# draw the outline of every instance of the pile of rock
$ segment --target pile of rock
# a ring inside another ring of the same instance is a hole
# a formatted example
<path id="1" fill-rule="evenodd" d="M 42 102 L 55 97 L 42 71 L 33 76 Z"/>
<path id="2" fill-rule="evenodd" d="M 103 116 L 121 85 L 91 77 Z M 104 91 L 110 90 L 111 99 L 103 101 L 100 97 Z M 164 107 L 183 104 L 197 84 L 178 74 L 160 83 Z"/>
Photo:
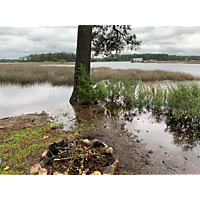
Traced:
<path id="1" fill-rule="evenodd" d="M 89 135 L 87 135 L 80 138 L 76 138 L 72 136 L 67 137 L 57 143 L 57 141 L 49 145 L 48 149 L 43 152 L 39 163 L 35 164 L 30 170 L 30 174 L 49 175 L 113 175 L 116 168 L 118 164 L 118 160 L 113 157 L 113 148 L 108 146 L 103 142 L 99 140 L 95 139 Z"/>

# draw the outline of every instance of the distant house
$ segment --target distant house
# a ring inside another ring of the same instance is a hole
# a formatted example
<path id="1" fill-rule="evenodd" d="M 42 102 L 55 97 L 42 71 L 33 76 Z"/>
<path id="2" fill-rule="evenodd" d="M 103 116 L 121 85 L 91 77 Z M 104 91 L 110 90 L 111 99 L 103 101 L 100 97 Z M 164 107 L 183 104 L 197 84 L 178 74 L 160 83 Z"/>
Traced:
<path id="1" fill-rule="evenodd" d="M 143 62 L 143 58 L 133 58 L 131 62 L 134 62 L 132 63 L 137 62 Z"/>

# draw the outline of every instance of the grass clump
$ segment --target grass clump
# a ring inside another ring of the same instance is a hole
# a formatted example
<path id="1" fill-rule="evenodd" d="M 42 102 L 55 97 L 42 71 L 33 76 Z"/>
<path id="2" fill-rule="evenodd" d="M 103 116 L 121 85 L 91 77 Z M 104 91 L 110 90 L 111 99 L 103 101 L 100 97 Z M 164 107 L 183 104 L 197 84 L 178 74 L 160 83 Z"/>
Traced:
<path id="1" fill-rule="evenodd" d="M 169 90 L 169 93 L 167 99 L 168 104 L 167 105 L 168 112 L 170 112 L 173 116 L 177 118 L 181 118 L 198 119 L 199 122 L 200 118 L 200 86 L 196 83 L 191 83 L 189 84 L 178 84 L 177 88 L 173 87 Z"/>

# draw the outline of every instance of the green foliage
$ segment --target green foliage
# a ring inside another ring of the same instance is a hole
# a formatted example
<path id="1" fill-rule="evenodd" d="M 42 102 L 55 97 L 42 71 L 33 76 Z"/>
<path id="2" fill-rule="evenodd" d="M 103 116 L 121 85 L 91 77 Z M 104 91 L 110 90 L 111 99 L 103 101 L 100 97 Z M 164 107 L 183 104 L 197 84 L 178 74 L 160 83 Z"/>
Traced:
<path id="1" fill-rule="evenodd" d="M 61 63 L 63 63 L 67 61 L 65 59 L 61 59 L 60 62 Z"/>
<path id="2" fill-rule="evenodd" d="M 102 83 L 99 83 L 95 85 L 94 81 L 88 76 L 83 66 L 81 64 L 80 71 L 81 76 L 78 76 L 79 80 L 79 82 L 78 86 L 77 86 L 79 90 L 78 99 L 78 103 L 81 104 L 87 105 L 88 104 L 96 104 L 104 98 L 105 98 L 105 91 L 103 87 Z"/>
<path id="3" fill-rule="evenodd" d="M 179 84 L 177 88 L 171 88 L 168 95 L 167 99 L 168 103 L 167 107 L 170 112 L 171 112 L 173 116 L 178 118 L 182 117 L 186 117 L 192 119 L 192 118 L 196 118 L 200 119 L 200 86 L 197 84 L 194 83 L 190 84 Z"/>
<path id="4" fill-rule="evenodd" d="M 144 84 L 141 82 L 139 83 L 130 78 L 125 79 L 121 80 L 116 77 L 111 77 L 109 81 L 104 81 L 106 97 L 104 100 L 107 106 L 109 102 L 113 109 L 113 105 L 118 106 L 122 106 L 132 108 L 136 107 L 140 108 L 145 107 L 149 108 L 153 111 L 160 112 L 164 115 L 167 115 L 177 119 L 181 118 L 183 120 L 192 120 L 192 123 L 196 123 L 196 124 L 200 122 L 200 86 L 194 83 L 188 84 L 178 84 L 177 86 L 163 87 L 158 83 L 154 84 Z"/>
<path id="5" fill-rule="evenodd" d="M 99 62 L 106 61 L 130 61 L 134 58 L 143 58 L 144 61 L 152 60 L 161 61 L 184 61 L 188 60 L 189 61 L 194 60 L 198 60 L 199 56 L 183 56 L 177 55 L 159 54 L 155 53 L 155 54 L 148 53 L 144 54 L 136 54 L 138 53 L 130 54 L 117 54 L 116 52 L 116 54 L 108 56 L 104 58 L 97 58 L 93 57 L 92 60 L 92 62 L 99 61 Z"/>
<path id="6" fill-rule="evenodd" d="M 58 62 L 58 59 L 57 58 L 53 58 L 52 62 L 53 61 L 54 62 Z"/>
<path id="7" fill-rule="evenodd" d="M 135 94 L 138 83 L 138 82 L 133 79 L 130 77 L 126 78 L 123 78 L 122 82 L 121 80 L 122 86 L 122 93 L 121 93 L 123 97 L 123 101 L 124 105 L 128 106 L 126 107 L 131 107 L 134 103 L 135 98 Z"/>
<path id="8" fill-rule="evenodd" d="M 49 144 L 55 141 L 57 141 L 66 137 L 66 133 L 56 132 L 52 130 L 52 128 L 51 124 L 44 123 L 43 126 L 16 130 L 9 130 L 1 133 L 0 136 L 0 142 L 1 140 L 0 147 L 1 157 L 3 162 L 0 165 L 0 174 L 29 174 L 30 172 L 30 165 L 29 161 L 31 161 L 30 157 L 33 158 L 33 155 L 41 155 L 42 152 L 46 149 L 47 149 Z M 9 168 L 8 170 L 4 170 L 7 165 Z"/>
<path id="9" fill-rule="evenodd" d="M 112 76 L 109 80 L 104 82 L 105 87 L 106 97 L 107 101 L 109 102 L 109 101 L 113 103 L 114 102 L 118 102 L 120 99 L 120 94 L 121 88 L 120 79 L 114 76 Z"/>
<path id="10" fill-rule="evenodd" d="M 112 52 L 115 51 L 120 53 L 123 49 L 124 51 L 125 46 L 129 46 L 131 50 L 135 49 L 136 50 L 138 49 L 141 43 L 141 41 L 136 40 L 136 34 L 130 35 L 129 31 L 131 31 L 131 26 L 129 25 L 93 25 L 92 44 L 93 48 L 91 49 L 95 52 L 95 56 L 99 55 L 100 54 L 104 54 L 105 56 L 112 55 Z"/>
<path id="11" fill-rule="evenodd" d="M 76 60 L 76 54 L 73 53 L 61 52 L 50 53 L 52 52 L 48 53 L 44 54 L 45 53 L 39 54 L 29 54 L 31 55 L 21 57 L 17 60 L 15 61 L 25 62 L 37 62 L 52 61 L 56 59 L 57 60 L 53 62 L 58 62 L 58 61 L 63 59 L 68 62 L 75 62 Z M 6 59 L 5 62 L 8 62 Z M 13 62 L 14 62 L 14 61 L 10 60 Z"/>
<path id="12" fill-rule="evenodd" d="M 86 71 L 81 67 L 81 72 L 82 76 L 79 79 L 79 95 L 79 104 L 95 104 L 100 102 L 109 105 L 116 106 L 122 106 L 131 108 L 136 107 L 148 107 L 154 110 L 160 111 L 164 114 L 166 114 L 176 118 L 184 118 L 191 119 L 194 121 L 200 121 L 200 86 L 194 83 L 190 84 L 178 84 L 178 86 L 162 87 L 159 83 L 153 84 L 144 84 L 141 82 L 139 83 L 131 78 L 132 77 L 120 79 L 113 75 L 109 80 L 101 82 L 95 85 L 94 81 L 87 76 Z"/>

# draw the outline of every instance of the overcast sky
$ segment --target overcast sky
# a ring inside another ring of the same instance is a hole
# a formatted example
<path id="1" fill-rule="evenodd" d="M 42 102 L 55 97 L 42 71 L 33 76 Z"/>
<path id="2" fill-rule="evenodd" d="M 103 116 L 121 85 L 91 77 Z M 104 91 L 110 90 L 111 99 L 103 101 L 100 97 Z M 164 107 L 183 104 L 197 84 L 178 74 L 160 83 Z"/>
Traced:
<path id="1" fill-rule="evenodd" d="M 0 58 L 18 58 L 25 55 L 45 53 L 54 52 L 76 52 L 77 30 L 77 26 L 57 26 L 23 27 L 10 27 L 0 26 Z M 132 30 L 131 32 L 136 34 L 138 40 L 142 41 L 140 49 L 136 51 L 125 51 L 122 53 L 161 53 L 181 55 L 200 55 L 200 26 L 145 26 L 137 27 L 131 26 Z"/>

